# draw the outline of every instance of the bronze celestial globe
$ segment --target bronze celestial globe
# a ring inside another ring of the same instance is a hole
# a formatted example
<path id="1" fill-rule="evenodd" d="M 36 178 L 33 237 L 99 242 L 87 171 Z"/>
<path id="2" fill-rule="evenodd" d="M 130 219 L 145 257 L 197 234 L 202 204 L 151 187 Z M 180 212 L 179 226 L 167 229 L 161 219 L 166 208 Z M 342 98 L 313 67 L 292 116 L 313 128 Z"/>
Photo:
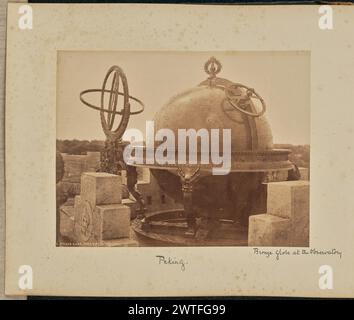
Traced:
<path id="1" fill-rule="evenodd" d="M 216 137 L 214 143 L 222 148 L 226 145 L 230 146 L 227 171 L 222 174 L 215 174 L 215 162 L 206 160 L 217 158 L 220 149 L 211 147 L 204 151 L 202 139 L 195 138 L 193 148 L 190 143 L 186 149 L 186 158 L 195 153 L 195 162 L 191 163 L 169 162 L 159 161 L 155 156 L 164 142 L 154 140 L 152 146 L 148 143 L 133 147 L 139 152 L 134 152 L 134 161 L 124 158 L 129 179 L 129 190 L 140 204 L 141 212 L 145 210 L 141 196 L 136 192 L 135 185 L 137 181 L 135 167 L 142 166 L 149 168 L 162 191 L 183 205 L 183 209 L 144 213 L 134 221 L 133 229 L 140 235 L 163 242 L 186 245 L 197 245 L 205 241 L 212 245 L 223 244 L 228 232 L 231 236 L 231 244 L 243 245 L 247 239 L 247 224 L 250 215 L 265 212 L 265 190 L 263 182 L 267 173 L 271 171 L 288 171 L 294 167 L 288 159 L 289 150 L 274 149 L 271 129 L 266 117 L 266 103 L 254 88 L 216 76 L 221 72 L 222 64 L 213 57 L 204 64 L 204 69 L 208 75 L 207 79 L 195 87 L 174 96 L 158 111 L 154 119 L 154 132 L 167 129 L 175 141 L 172 152 L 179 160 L 179 130 L 189 130 L 206 133 L 212 146 L 213 132 L 227 132 L 229 138 L 225 144 L 223 133 Z M 129 96 L 126 78 L 120 67 L 112 67 L 107 74 L 101 92 L 101 107 L 93 106 L 82 99 L 83 94 L 99 90 L 87 90 L 81 93 L 81 99 L 87 105 L 100 111 L 102 126 L 107 137 L 107 154 L 113 156 L 105 158 L 111 166 L 103 166 L 104 172 L 112 168 L 116 170 L 118 161 L 122 156 L 124 143 L 120 139 L 127 126 L 127 122 L 131 113 L 129 101 L 135 100 L 142 104 L 139 100 Z M 120 113 L 116 109 L 118 95 L 124 95 L 124 108 Z M 115 114 L 122 114 L 122 121 L 116 130 L 112 129 Z M 111 74 L 114 74 L 111 91 L 106 89 L 106 83 Z M 110 93 L 109 108 L 104 108 L 104 97 L 105 93 Z M 123 83 L 123 92 L 119 92 L 119 77 Z M 232 227 L 225 229 L 225 224 Z M 103 117 L 107 112 L 107 120 Z M 152 152 L 154 158 L 149 158 Z"/>
<path id="2" fill-rule="evenodd" d="M 231 129 L 231 171 L 225 175 L 212 175 L 210 165 L 199 163 L 190 172 L 191 177 L 198 172 L 199 178 L 188 182 L 183 174 L 183 170 L 187 168 L 182 166 L 166 166 L 155 164 L 150 166 L 150 170 L 164 192 L 179 202 L 184 203 L 188 223 L 192 233 L 196 234 L 198 230 L 208 230 L 205 235 L 217 227 L 219 221 L 226 220 L 247 226 L 249 215 L 262 212 L 264 204 L 262 197 L 264 187 L 263 183 L 266 171 L 291 170 L 292 165 L 288 158 L 289 150 L 274 149 L 271 129 L 265 115 L 266 106 L 262 97 L 252 88 L 217 77 L 217 73 L 221 71 L 221 64 L 214 58 L 210 58 L 205 65 L 205 70 L 209 75 L 208 79 L 196 86 L 171 98 L 157 113 L 154 120 L 155 126 L 155 131 L 165 128 L 172 130 L 177 138 L 179 129 L 206 129 L 210 131 L 216 128 L 222 129 L 227 128 Z M 202 147 L 198 143 L 198 151 Z"/>

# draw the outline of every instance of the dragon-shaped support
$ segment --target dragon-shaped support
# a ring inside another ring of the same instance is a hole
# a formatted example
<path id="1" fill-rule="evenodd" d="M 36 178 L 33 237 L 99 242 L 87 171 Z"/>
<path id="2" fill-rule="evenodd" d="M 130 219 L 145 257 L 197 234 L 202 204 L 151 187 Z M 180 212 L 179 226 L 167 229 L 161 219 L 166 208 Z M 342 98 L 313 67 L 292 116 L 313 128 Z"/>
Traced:
<path id="1" fill-rule="evenodd" d="M 193 187 L 196 182 L 200 176 L 200 167 L 194 168 L 186 165 L 183 169 L 178 168 L 178 174 L 180 178 L 182 186 L 183 200 L 184 207 L 188 228 L 187 233 L 186 231 L 186 236 L 195 236 L 197 229 L 196 219 L 195 214 L 193 210 Z"/>

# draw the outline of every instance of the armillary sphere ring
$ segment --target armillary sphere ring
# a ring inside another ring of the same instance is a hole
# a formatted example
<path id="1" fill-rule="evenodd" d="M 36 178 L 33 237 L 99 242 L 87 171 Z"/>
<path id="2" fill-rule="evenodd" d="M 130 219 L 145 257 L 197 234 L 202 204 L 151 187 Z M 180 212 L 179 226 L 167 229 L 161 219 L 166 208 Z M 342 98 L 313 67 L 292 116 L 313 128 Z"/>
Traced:
<path id="1" fill-rule="evenodd" d="M 101 124 L 106 137 L 112 140 L 120 139 L 123 135 L 127 127 L 130 115 L 135 115 L 144 111 L 144 104 L 138 99 L 129 95 L 129 91 L 127 79 L 122 69 L 117 66 L 112 66 L 108 71 L 103 82 L 102 89 L 91 89 L 85 90 L 80 93 L 80 100 L 87 106 L 96 110 L 100 111 Z M 94 105 L 88 102 L 84 99 L 84 95 L 88 93 L 94 93 L 99 91 L 101 94 L 100 107 Z M 140 110 L 131 112 L 130 107 L 130 100 L 137 102 L 141 106 Z M 117 114 L 122 116 L 119 124 L 117 128 L 113 130 L 114 121 Z M 123 109 L 119 111 L 117 109 L 119 95 L 123 97 Z M 110 77 L 113 73 L 113 77 L 110 90 L 106 88 L 108 80 Z M 109 97 L 108 110 L 105 106 L 105 95 L 109 92 Z M 122 91 L 119 90 L 120 81 L 123 87 Z M 108 117 L 104 117 L 106 113 Z"/>
<path id="2" fill-rule="evenodd" d="M 84 100 L 83 96 L 88 93 L 101 92 L 103 91 L 100 89 L 88 89 L 83 91 L 80 94 L 80 99 L 83 103 L 89 107 L 99 111 L 103 111 L 103 112 L 122 115 L 124 111 L 123 110 L 119 111 L 110 110 L 104 109 L 101 108 L 91 104 L 88 102 Z M 129 96 L 129 99 L 135 101 L 141 105 L 141 109 L 137 111 L 130 112 L 130 115 L 135 115 L 139 114 L 144 111 L 144 107 L 145 107 L 142 101 L 132 96 Z M 118 95 L 123 96 L 124 96 L 124 93 L 120 92 L 118 92 Z M 105 93 L 111 92 L 111 90 L 104 90 Z"/>
<path id="3" fill-rule="evenodd" d="M 242 84 L 234 83 L 234 84 L 227 86 L 225 90 L 228 102 L 230 103 L 232 107 L 245 114 L 254 117 L 258 117 L 264 114 L 266 110 L 266 105 L 263 99 L 259 94 L 255 92 L 255 90 L 246 86 Z M 250 112 L 244 109 L 240 106 L 237 104 L 241 101 L 237 102 L 232 101 L 234 100 L 236 96 L 235 94 L 235 90 L 239 89 L 240 88 L 246 89 L 246 94 L 249 99 L 254 98 L 259 99 L 262 105 L 262 109 L 260 112 L 256 113 Z"/>

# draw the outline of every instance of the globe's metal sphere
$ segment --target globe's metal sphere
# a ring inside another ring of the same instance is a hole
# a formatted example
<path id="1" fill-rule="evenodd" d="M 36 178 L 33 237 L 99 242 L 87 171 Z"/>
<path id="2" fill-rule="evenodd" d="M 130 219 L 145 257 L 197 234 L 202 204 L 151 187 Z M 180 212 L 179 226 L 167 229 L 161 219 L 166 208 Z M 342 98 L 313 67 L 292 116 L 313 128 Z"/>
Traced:
<path id="1" fill-rule="evenodd" d="M 204 175 L 193 187 L 193 211 L 196 212 L 196 216 L 233 219 L 247 224 L 248 216 L 262 208 L 261 200 L 262 184 L 265 172 L 276 170 L 290 170 L 292 166 L 288 159 L 289 150 L 283 150 L 273 149 L 273 140 L 270 126 L 264 114 L 266 108 L 264 100 L 253 89 L 241 84 L 234 83 L 228 80 L 216 77 L 216 73 L 221 70 L 221 65 L 212 57 L 207 63 L 205 68 L 210 77 L 198 86 L 174 96 L 156 115 L 154 121 L 156 131 L 168 127 L 178 138 L 178 129 L 207 129 L 210 133 L 210 129 L 231 129 L 231 170 L 228 175 L 220 176 Z M 151 170 L 162 189 L 176 200 L 183 202 L 183 189 L 181 192 L 181 181 L 177 171 L 170 167 L 159 166 L 153 166 Z M 210 166 L 199 164 L 201 170 L 210 170 Z M 222 143 L 222 135 L 220 135 L 220 146 Z"/>
<path id="2" fill-rule="evenodd" d="M 198 130 L 204 128 L 209 131 L 212 129 L 231 129 L 231 149 L 233 152 L 240 151 L 267 151 L 272 150 L 273 146 L 272 135 L 270 127 L 265 117 L 266 116 L 252 117 L 240 112 L 232 106 L 226 97 L 225 88 L 221 86 L 211 86 L 207 84 L 203 84 L 195 88 L 186 91 L 174 97 L 162 108 L 158 112 L 154 120 L 157 130 L 164 128 L 168 128 L 174 131 L 176 138 L 178 129 L 185 128 L 187 129 L 192 128 Z M 220 135 L 220 144 L 222 141 L 222 136 Z"/>

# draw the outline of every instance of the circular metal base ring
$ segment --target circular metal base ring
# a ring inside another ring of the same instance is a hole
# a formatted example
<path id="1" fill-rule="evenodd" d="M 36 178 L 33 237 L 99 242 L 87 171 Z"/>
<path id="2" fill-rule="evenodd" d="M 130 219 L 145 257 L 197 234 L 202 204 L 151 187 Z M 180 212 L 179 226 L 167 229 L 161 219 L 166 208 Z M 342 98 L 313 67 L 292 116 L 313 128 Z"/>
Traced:
<path id="1" fill-rule="evenodd" d="M 186 235 L 185 233 L 188 229 L 188 228 L 183 209 L 171 209 L 150 213 L 146 215 L 145 219 L 135 219 L 132 223 L 132 227 L 138 238 L 141 246 L 150 246 L 154 245 L 165 246 L 248 246 L 248 232 L 247 227 L 225 220 L 221 221 L 219 228 L 213 232 L 211 236 L 205 239 L 201 240 Z"/>

